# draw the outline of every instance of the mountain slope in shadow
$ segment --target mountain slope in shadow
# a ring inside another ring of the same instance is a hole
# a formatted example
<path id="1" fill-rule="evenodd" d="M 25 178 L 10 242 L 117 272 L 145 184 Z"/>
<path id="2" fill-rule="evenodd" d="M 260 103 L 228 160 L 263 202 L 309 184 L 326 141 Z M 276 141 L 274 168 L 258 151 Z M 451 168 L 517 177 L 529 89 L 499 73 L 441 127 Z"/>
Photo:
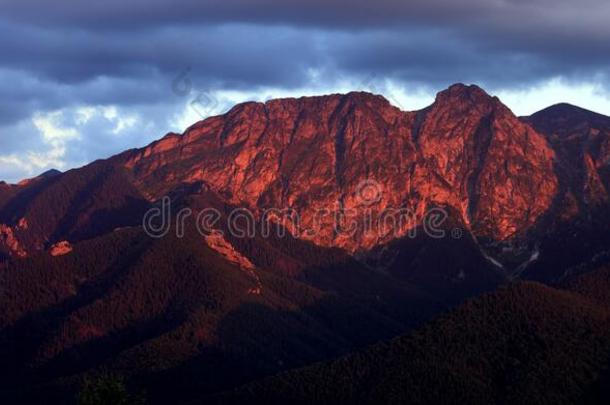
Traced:
<path id="1" fill-rule="evenodd" d="M 559 404 L 602 403 L 609 399 L 603 382 L 608 380 L 608 361 L 610 357 L 610 270 L 606 268 L 568 280 L 558 289 L 531 282 L 520 282 L 468 301 L 456 309 L 438 318 L 418 331 L 329 363 L 322 363 L 250 384 L 214 400 L 218 403 L 242 403 L 252 401 L 268 403 L 374 403 L 420 404 L 550 403 Z"/>

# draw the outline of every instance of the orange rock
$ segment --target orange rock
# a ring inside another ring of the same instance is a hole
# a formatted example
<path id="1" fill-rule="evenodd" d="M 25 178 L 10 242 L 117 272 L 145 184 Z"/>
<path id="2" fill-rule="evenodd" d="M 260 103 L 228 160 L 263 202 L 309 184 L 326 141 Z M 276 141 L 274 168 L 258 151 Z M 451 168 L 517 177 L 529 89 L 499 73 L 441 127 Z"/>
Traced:
<path id="1" fill-rule="evenodd" d="M 26 257 L 27 253 L 21 245 L 12 228 L 4 224 L 0 224 L 0 243 L 6 246 L 10 252 L 18 257 Z"/>
<path id="2" fill-rule="evenodd" d="M 239 253 L 220 233 L 213 233 L 204 236 L 206 244 L 211 248 L 231 262 L 237 264 L 242 268 L 250 271 L 255 269 L 255 267 L 248 258 Z"/>
<path id="3" fill-rule="evenodd" d="M 51 247 L 49 251 L 51 256 L 62 256 L 70 253 L 73 249 L 71 245 L 68 241 L 62 241 L 55 244 Z"/>
<path id="4" fill-rule="evenodd" d="M 237 251 L 231 243 L 226 240 L 222 234 L 214 232 L 203 237 L 206 243 L 210 248 L 218 253 L 230 262 L 237 265 L 254 280 L 255 286 L 248 290 L 248 294 L 255 295 L 260 295 L 262 292 L 262 283 L 258 274 L 256 273 L 254 264 L 246 257 Z"/>
<path id="5" fill-rule="evenodd" d="M 29 226 L 27 219 L 24 217 L 20 219 L 18 223 L 18 229 L 23 230 L 27 230 Z"/>
<path id="6" fill-rule="evenodd" d="M 455 85 L 438 95 L 434 105 L 420 112 L 402 112 L 382 97 L 366 93 L 274 100 L 264 103 L 243 103 L 222 116 L 209 118 L 189 128 L 184 135 L 168 137 L 130 155 L 125 164 L 135 175 L 142 189 L 158 199 L 180 184 L 204 181 L 214 191 L 228 198 L 228 203 L 252 209 L 259 218 L 268 208 L 293 209 L 299 213 L 301 229 L 314 229 L 319 211 L 328 209 L 337 214 L 351 215 L 359 224 L 371 209 L 374 213 L 373 225 L 378 224 L 378 215 L 387 209 L 410 209 L 421 217 L 428 207 L 443 205 L 455 208 L 477 234 L 501 240 L 526 231 L 548 210 L 557 191 L 557 180 L 553 168 L 554 153 L 545 138 L 519 119 L 497 99 L 475 86 Z M 415 223 L 400 226 L 396 232 L 388 234 L 374 228 L 371 233 L 358 228 L 354 234 L 337 233 L 332 219 L 327 217 L 313 233 L 301 236 L 323 246 L 337 246 L 353 251 L 374 246 L 406 233 Z M 371 183 L 379 195 L 373 202 L 361 193 L 362 185 Z"/>

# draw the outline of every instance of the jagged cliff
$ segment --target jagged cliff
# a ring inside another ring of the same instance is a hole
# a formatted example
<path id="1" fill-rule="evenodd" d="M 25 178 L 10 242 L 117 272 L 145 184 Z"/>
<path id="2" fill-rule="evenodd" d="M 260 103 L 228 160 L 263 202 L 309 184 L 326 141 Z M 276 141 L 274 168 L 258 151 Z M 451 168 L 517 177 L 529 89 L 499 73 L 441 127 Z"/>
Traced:
<path id="1" fill-rule="evenodd" d="M 275 100 L 265 103 L 248 103 L 237 106 L 225 115 L 208 119 L 194 125 L 182 135 L 171 134 L 146 148 L 129 154 L 124 166 L 134 173 L 142 189 L 155 200 L 181 183 L 201 181 L 236 205 L 249 207 L 259 213 L 268 208 L 289 208 L 298 211 L 304 229 L 311 229 L 317 212 L 326 209 L 353 217 L 361 224 L 360 217 L 370 210 L 375 220 L 386 209 L 411 209 L 420 220 L 427 208 L 440 205 L 455 208 L 478 235 L 503 240 L 527 230 L 550 206 L 557 191 L 557 181 L 553 168 L 554 153 L 544 137 L 518 119 L 499 101 L 475 86 L 455 85 L 440 93 L 432 106 L 420 112 L 402 112 L 382 97 L 364 93 Z M 333 228 L 329 216 L 317 232 L 308 238 L 323 246 L 339 246 L 352 251 L 377 245 L 397 235 L 386 235 L 378 230 L 345 235 Z M 410 222 L 403 225 L 399 235 L 417 223 Z"/>

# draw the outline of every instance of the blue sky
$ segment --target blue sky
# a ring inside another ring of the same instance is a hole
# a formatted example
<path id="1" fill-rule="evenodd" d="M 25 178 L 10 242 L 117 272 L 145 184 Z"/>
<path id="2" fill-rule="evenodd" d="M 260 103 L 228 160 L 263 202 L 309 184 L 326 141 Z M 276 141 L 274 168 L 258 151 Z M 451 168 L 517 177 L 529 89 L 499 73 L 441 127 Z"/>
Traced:
<path id="1" fill-rule="evenodd" d="M 5 0 L 0 3 L 0 151 L 0 179 L 14 182 L 52 168 L 64 170 L 152 141 L 171 131 L 179 132 L 207 115 L 221 113 L 239 101 L 362 90 L 384 94 L 391 102 L 406 110 L 422 108 L 433 101 L 435 93 L 456 82 L 474 83 L 499 96 L 516 114 L 527 115 L 556 102 L 569 102 L 610 116 L 610 3 L 603 0 L 473 0 L 283 1 L 229 0 L 220 1 L 112 0 L 102 2 L 26 0 Z"/>

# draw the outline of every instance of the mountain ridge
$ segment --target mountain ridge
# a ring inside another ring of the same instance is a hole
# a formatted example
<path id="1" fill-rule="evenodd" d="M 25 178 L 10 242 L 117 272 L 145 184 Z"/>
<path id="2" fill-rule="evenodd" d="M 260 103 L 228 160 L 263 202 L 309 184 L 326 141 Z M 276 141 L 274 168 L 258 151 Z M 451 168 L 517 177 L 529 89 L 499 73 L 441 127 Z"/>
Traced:
<path id="1" fill-rule="evenodd" d="M 149 177 L 168 186 L 180 172 L 171 169 L 165 177 L 158 167 L 168 170 L 175 158 L 182 166 L 190 157 L 184 150 L 199 148 L 201 152 L 180 181 L 214 180 L 212 187 L 230 196 L 231 202 L 257 209 L 262 206 L 293 207 L 302 197 L 291 189 L 291 183 L 297 183 L 306 177 L 320 179 L 321 184 L 313 190 L 300 188 L 301 194 L 331 193 L 324 205 L 329 208 L 336 201 L 352 209 L 358 183 L 369 180 L 387 182 L 378 185 L 385 190 L 407 189 L 406 194 L 390 196 L 392 208 L 403 208 L 405 201 L 420 217 L 431 204 L 450 204 L 463 212 L 475 210 L 474 205 L 466 209 L 463 195 L 452 196 L 450 189 L 471 187 L 471 192 L 477 193 L 475 178 L 468 187 L 463 177 L 476 171 L 488 176 L 491 168 L 464 167 L 465 173 L 454 175 L 446 165 L 462 165 L 463 154 L 474 156 L 473 146 L 460 144 L 460 140 L 455 141 L 453 154 L 439 161 L 436 155 L 447 148 L 439 144 L 448 141 L 428 132 L 445 130 L 433 124 L 436 119 L 444 119 L 451 108 L 470 114 L 472 123 L 466 129 L 455 114 L 444 122 L 449 131 L 455 126 L 454 134 L 473 137 L 477 131 L 486 131 L 485 125 L 496 125 L 491 131 L 521 131 L 525 129 L 505 106 L 478 87 L 455 85 L 438 95 L 434 104 L 426 109 L 425 117 L 414 132 L 418 112 L 402 112 L 383 98 L 365 93 L 274 100 L 264 103 L 246 103 L 238 105 L 224 115 L 207 119 L 192 126 L 181 136 L 171 134 L 143 149 L 134 152 L 125 165 L 139 177 Z M 552 153 L 540 136 L 532 133 L 526 141 L 534 151 L 526 161 L 536 162 L 546 173 L 536 179 L 536 189 L 545 189 L 548 195 L 553 193 L 553 177 L 550 165 Z M 370 247 L 381 242 L 358 235 L 358 245 L 335 239 L 328 232 L 313 241 L 328 246 L 341 246 L 353 251 L 360 246 Z M 503 239 L 516 230 L 511 224 L 501 224 L 506 219 L 498 218 L 489 231 Z M 210 149 L 215 151 L 207 166 L 228 165 L 229 169 L 219 167 L 215 170 L 206 170 L 205 155 Z M 510 202 L 497 200 L 484 210 L 500 210 Z M 359 177 L 354 161 L 364 161 L 367 173 Z M 396 170 L 411 178 L 404 183 L 392 174 Z M 306 154 L 303 148 L 318 149 L 316 158 Z M 413 198 L 414 193 L 426 196 L 430 201 L 424 202 Z M 516 160 L 523 160 L 519 149 L 514 149 Z M 321 165 L 325 172 L 315 171 L 312 165 Z M 295 166 L 303 156 L 310 160 Z M 530 216 L 534 218 L 540 214 L 535 208 Z M 234 183 L 228 179 L 233 174 L 237 176 Z M 395 163 L 399 167 L 391 168 L 388 161 Z M 472 165 L 483 166 L 485 162 L 476 162 Z M 489 140 L 493 150 L 495 138 Z M 252 170 L 258 172 L 255 182 Z M 277 150 L 274 144 L 278 142 L 282 145 Z M 217 160 L 225 154 L 226 160 Z M 180 157 L 170 157 L 172 152 Z M 380 209 L 389 207 L 387 202 Z M 438 198 L 426 194 L 435 193 Z M 484 125 L 483 119 L 491 121 Z M 432 190 L 417 190 L 422 187 Z M 387 183 L 394 176 L 393 183 Z"/>
<path id="2" fill-rule="evenodd" d="M 108 172 L 119 173 L 136 205 L 150 204 L 186 184 L 201 184 L 212 189 L 230 204 L 246 207 L 259 217 L 269 208 L 295 209 L 305 230 L 313 228 L 318 212 L 327 208 L 341 217 L 354 211 L 353 219 L 362 223 L 362 208 L 379 212 L 406 208 L 415 219 L 388 236 L 378 227 L 367 233 L 359 228 L 354 235 L 338 235 L 330 220 L 324 219 L 314 236 L 307 239 L 321 246 L 339 247 L 352 252 L 384 244 L 403 235 L 423 220 L 427 211 L 435 207 L 450 207 L 460 213 L 462 221 L 477 238 L 499 242 L 525 239 L 530 232 L 538 233 L 545 216 L 559 215 L 567 219 L 590 209 L 585 200 L 605 201 L 610 180 L 610 171 L 596 169 L 594 159 L 586 159 L 582 165 L 587 174 L 570 180 L 570 170 L 558 171 L 576 152 L 565 154 L 541 121 L 540 114 L 519 119 L 496 97 L 492 97 L 476 85 L 455 84 L 438 93 L 433 104 L 420 111 L 401 111 L 382 96 L 363 92 L 271 100 L 264 103 L 248 102 L 236 105 L 226 113 L 197 122 L 182 134 L 170 133 L 142 148 L 132 149 L 81 168 L 39 179 L 36 183 L 63 183 L 66 177 L 81 177 L 94 167 L 106 166 Z M 20 249 L 27 252 L 70 238 L 70 234 L 60 230 L 38 232 L 43 236 L 32 242 L 16 224 L 23 218 L 14 213 L 1 212 L 4 226 L 12 229 L 11 239 L 24 240 Z M 27 195 L 35 186 L 21 185 L 0 193 L 7 196 Z M 574 208 L 568 203 L 561 214 L 554 214 L 557 199 L 564 201 L 582 201 Z M 378 201 L 362 201 L 362 189 L 378 194 Z M 3 248 L 10 256 L 11 248 Z M 130 222 L 113 225 L 134 225 Z"/>
<path id="3" fill-rule="evenodd" d="M 171 133 L 143 148 L 131 150 L 64 173 L 41 176 L 23 185 L 0 185 L 0 334 L 0 394 L 19 403 L 64 403 L 78 391 L 82 379 L 110 372 L 124 375 L 131 388 L 148 390 L 154 403 L 183 402 L 232 389 L 280 372 L 364 350 L 365 346 L 409 333 L 432 317 L 470 298 L 508 284 L 511 292 L 483 302 L 499 302 L 482 311 L 493 324 L 516 308 L 519 321 L 546 337 L 547 325 L 539 330 L 525 314 L 531 306 L 545 308 L 561 326 L 566 320 L 552 308 L 565 294 L 537 284 L 513 287 L 526 279 L 556 285 L 610 262 L 610 205 L 607 198 L 610 128 L 579 115 L 568 123 L 546 114 L 520 119 L 498 100 L 477 87 L 457 85 L 439 93 L 434 104 L 418 112 L 403 112 L 381 97 L 360 93 L 243 104 L 222 115 L 200 121 L 181 134 Z M 272 208 L 298 211 L 303 229 L 317 232 L 303 235 L 281 219 L 264 216 Z M 412 221 L 390 223 L 390 233 L 378 221 L 397 208 L 412 208 Z M 229 220 L 235 212 L 252 214 L 253 234 L 235 232 Z M 202 231 L 196 213 L 216 210 L 220 220 Z M 151 234 L 144 221 L 153 212 L 167 233 Z M 445 220 L 428 230 L 427 212 L 447 214 Z M 585 292 L 601 282 L 595 275 L 574 285 Z M 342 223 L 334 216 L 316 218 L 324 208 L 345 215 Z M 501 322 L 500 327 L 521 343 L 523 336 Z M 477 386 L 483 397 L 496 394 Z M 365 227 L 367 217 L 376 223 L 371 229 Z M 595 299 L 604 303 L 607 296 L 600 292 Z M 483 362 L 480 369 L 498 370 Z M 598 346 L 586 351 L 585 361 Z M 510 297 L 525 297 L 515 304 Z"/>

